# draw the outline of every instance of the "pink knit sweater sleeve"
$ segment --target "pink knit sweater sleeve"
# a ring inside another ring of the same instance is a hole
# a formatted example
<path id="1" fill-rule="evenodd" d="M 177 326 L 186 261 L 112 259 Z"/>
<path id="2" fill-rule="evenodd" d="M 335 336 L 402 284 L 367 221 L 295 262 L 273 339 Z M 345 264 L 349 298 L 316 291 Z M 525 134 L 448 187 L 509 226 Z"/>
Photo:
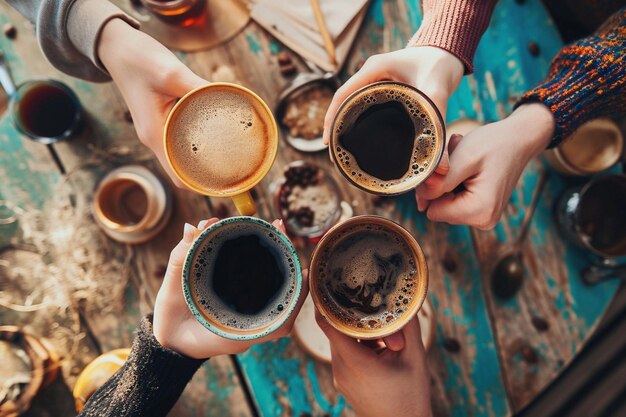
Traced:
<path id="1" fill-rule="evenodd" d="M 462 61 L 465 67 L 465 74 L 473 73 L 473 58 L 479 41 L 487 27 L 496 2 L 496 0 L 422 0 L 423 20 L 421 26 L 409 42 L 408 46 L 435 46 L 452 53 Z"/>

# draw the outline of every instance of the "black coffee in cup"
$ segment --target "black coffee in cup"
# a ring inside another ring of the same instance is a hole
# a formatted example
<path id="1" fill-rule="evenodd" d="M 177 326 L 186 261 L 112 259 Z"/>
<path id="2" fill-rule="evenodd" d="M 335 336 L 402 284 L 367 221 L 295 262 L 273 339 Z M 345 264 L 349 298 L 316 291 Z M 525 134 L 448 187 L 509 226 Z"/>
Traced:
<path id="1" fill-rule="evenodd" d="M 436 107 L 428 97 L 418 90 L 408 85 L 395 82 L 380 82 L 366 86 L 355 92 L 344 101 L 335 115 L 330 131 L 330 152 L 339 171 L 354 185 L 366 191 L 377 194 L 393 195 L 403 193 L 416 187 L 424 181 L 434 172 L 442 156 L 445 142 L 445 132 L 444 123 Z"/>
<path id="2" fill-rule="evenodd" d="M 376 216 L 357 216 L 336 225 L 321 239 L 312 256 L 310 270 L 310 289 L 313 300 L 320 313 L 333 327 L 347 335 L 361 339 L 375 339 L 389 335 L 403 327 L 419 310 L 426 296 L 428 284 L 428 271 L 424 255 L 419 245 L 407 230 L 392 221 Z"/>
<path id="3" fill-rule="evenodd" d="M 581 197 L 578 215 L 578 226 L 583 239 L 593 248 L 602 253 L 613 256 L 620 256 L 626 253 L 626 182 L 623 176 L 609 176 L 590 184 Z"/>
<path id="4" fill-rule="evenodd" d="M 252 233 L 234 237 L 224 242 L 217 250 L 213 267 L 212 289 L 220 299 L 238 313 L 246 315 L 254 315 L 267 308 L 284 286 L 286 281 L 285 275 L 287 266 L 282 263 L 280 253 L 275 249 L 269 246 L 265 236 L 261 234 Z M 278 302 L 275 307 L 276 312 L 282 311 L 284 306 Z"/>
<path id="5" fill-rule="evenodd" d="M 295 250 L 285 235 L 266 221 L 250 217 L 235 217 L 220 221 L 203 232 L 194 243 L 188 255 L 184 269 L 184 289 L 187 303 L 198 320 L 213 332 L 234 339 L 253 339 L 276 330 L 289 316 L 295 307 L 301 288 L 301 271 Z"/>
<path id="6" fill-rule="evenodd" d="M 339 143 L 347 151 L 353 155 L 361 169 L 367 174 L 385 181 L 397 180 L 403 177 L 410 169 L 411 158 L 417 130 L 422 131 L 424 126 L 420 123 L 414 124 L 413 120 L 402 104 L 397 101 L 389 101 L 379 104 L 375 104 L 359 115 L 355 122 L 344 131 L 339 137 Z"/>

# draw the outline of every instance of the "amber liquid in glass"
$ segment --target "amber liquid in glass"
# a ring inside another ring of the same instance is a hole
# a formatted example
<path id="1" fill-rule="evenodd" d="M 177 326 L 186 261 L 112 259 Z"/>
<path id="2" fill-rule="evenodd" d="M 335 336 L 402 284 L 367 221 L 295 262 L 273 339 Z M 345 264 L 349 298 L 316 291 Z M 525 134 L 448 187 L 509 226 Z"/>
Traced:
<path id="1" fill-rule="evenodd" d="M 153 12 L 156 17 L 168 24 L 185 27 L 199 24 L 203 22 L 205 18 L 205 0 L 144 0 L 144 4 L 149 10 Z"/>

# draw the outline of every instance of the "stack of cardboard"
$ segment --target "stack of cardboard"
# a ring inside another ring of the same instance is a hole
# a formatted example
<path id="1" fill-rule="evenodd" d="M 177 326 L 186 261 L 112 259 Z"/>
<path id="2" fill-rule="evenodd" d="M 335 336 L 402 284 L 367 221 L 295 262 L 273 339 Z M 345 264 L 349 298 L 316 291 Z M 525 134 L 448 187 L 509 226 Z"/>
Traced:
<path id="1" fill-rule="evenodd" d="M 252 4 L 251 15 L 253 19 L 280 41 L 302 57 L 326 71 L 336 73 L 343 65 L 345 61 L 364 18 L 369 0 L 319 0 L 326 24 L 336 49 L 336 58 L 337 64 L 333 64 L 325 49 L 324 42 L 317 25 L 312 6 L 309 0 L 257 0 Z"/>

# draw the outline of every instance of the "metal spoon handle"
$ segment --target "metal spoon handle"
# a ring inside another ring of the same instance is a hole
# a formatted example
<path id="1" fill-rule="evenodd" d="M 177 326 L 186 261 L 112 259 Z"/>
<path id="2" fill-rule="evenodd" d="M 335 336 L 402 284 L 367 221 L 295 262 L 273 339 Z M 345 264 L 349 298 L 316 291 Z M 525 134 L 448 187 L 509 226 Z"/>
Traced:
<path id="1" fill-rule="evenodd" d="M 581 273 L 583 282 L 589 285 L 593 285 L 609 280 L 613 279 L 617 279 L 626 280 L 626 264 L 618 267 L 608 267 L 595 265 L 591 265 L 583 270 Z"/>
<path id="2" fill-rule="evenodd" d="M 550 173 L 548 170 L 544 169 L 541 174 L 538 181 L 533 194 L 530 204 L 525 213 L 519 235 L 517 239 L 514 244 L 515 247 L 519 247 L 519 246 L 524 240 L 527 234 L 529 229 L 530 221 L 533 216 L 542 191 L 549 177 Z"/>
<path id="3" fill-rule="evenodd" d="M 14 95 L 16 91 L 16 87 L 14 83 L 10 74 L 9 69 L 4 53 L 0 49 L 0 84 L 5 91 L 8 96 L 10 97 Z"/>

